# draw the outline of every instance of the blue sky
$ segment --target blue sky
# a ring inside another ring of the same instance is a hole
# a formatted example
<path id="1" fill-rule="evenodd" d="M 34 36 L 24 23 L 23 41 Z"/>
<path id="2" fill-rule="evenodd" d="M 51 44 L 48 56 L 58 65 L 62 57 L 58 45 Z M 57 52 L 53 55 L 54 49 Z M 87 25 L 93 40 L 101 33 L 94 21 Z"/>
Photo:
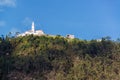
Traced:
<path id="1" fill-rule="evenodd" d="M 47 34 L 51 34 L 55 35 L 59 34 L 64 36 L 67 34 L 74 34 L 77 38 L 84 39 L 97 39 L 102 37 L 109 36 L 113 38 L 113 39 L 120 38 L 120 0 L 0 0 L 0 35 L 4 34 L 4 35 L 10 32 L 23 32 L 27 30 L 31 29 L 31 22 L 34 21 L 35 23 L 36 29 L 41 29 Z"/>

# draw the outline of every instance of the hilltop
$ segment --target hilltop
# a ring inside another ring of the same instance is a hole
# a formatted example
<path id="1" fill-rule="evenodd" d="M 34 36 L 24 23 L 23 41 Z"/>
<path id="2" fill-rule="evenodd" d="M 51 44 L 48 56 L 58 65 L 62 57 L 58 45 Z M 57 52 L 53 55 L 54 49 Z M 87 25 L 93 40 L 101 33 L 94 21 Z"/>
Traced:
<path id="1" fill-rule="evenodd" d="M 93 40 L 90 41 L 77 39 L 78 38 L 72 39 L 66 38 L 59 36 L 60 35 L 54 37 L 48 36 L 40 36 L 28 35 L 30 36 L 10 37 L 8 36 L 4 37 L 0 37 L 0 79 L 3 80 L 118 80 L 120 77 L 120 44 L 119 42 L 115 42 L 107 38 L 102 38 L 102 40 L 101 41 Z"/>

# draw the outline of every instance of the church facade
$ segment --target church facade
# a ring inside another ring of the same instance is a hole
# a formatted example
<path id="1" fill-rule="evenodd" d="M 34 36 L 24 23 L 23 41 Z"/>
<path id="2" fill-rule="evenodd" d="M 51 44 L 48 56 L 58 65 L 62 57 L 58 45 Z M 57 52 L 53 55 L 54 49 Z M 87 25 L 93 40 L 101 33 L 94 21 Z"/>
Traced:
<path id="1" fill-rule="evenodd" d="M 17 36 L 17 37 L 22 36 L 33 35 L 40 36 L 47 35 L 41 30 L 35 30 L 35 26 L 33 21 L 32 23 L 31 30 L 25 32 L 18 35 Z M 67 37 L 65 38 L 74 39 L 74 35 L 69 34 L 65 36 Z M 53 36 L 54 37 L 56 35 L 50 35 L 48 36 Z"/>
<path id="2" fill-rule="evenodd" d="M 33 21 L 32 23 L 31 30 L 30 30 L 18 35 L 19 36 L 20 36 L 33 35 L 41 36 L 46 34 L 41 30 L 35 30 L 35 26 Z"/>

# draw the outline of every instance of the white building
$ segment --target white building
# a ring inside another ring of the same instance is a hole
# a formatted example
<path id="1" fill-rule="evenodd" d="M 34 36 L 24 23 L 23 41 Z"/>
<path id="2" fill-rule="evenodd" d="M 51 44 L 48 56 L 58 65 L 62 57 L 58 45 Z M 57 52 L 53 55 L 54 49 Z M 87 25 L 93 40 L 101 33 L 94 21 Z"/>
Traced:
<path id="1" fill-rule="evenodd" d="M 35 30 L 35 26 L 33 21 L 32 23 L 31 30 L 30 30 L 18 35 L 18 36 L 22 36 L 31 35 L 31 34 L 40 36 L 45 35 L 43 31 L 41 30 Z"/>
<path id="2" fill-rule="evenodd" d="M 103 40 L 101 39 L 97 39 L 97 42 L 101 42 Z"/>
<path id="3" fill-rule="evenodd" d="M 67 38 L 74 39 L 76 37 L 73 35 L 69 34 L 65 37 Z"/>
<path id="4" fill-rule="evenodd" d="M 46 35 L 42 30 L 35 30 L 35 26 L 33 21 L 32 23 L 31 30 L 25 32 L 18 35 L 17 36 L 17 37 L 22 36 L 31 35 L 35 35 L 39 36 Z M 74 39 L 76 37 L 73 35 L 69 34 L 65 37 L 67 38 Z M 55 37 L 55 35 L 48 35 L 51 36 Z"/>

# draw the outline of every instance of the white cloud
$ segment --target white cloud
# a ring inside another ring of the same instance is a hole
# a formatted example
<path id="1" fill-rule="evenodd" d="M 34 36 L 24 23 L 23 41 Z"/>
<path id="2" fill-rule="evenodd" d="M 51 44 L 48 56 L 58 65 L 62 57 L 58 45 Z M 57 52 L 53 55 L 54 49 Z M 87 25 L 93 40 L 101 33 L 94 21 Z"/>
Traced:
<path id="1" fill-rule="evenodd" d="M 0 21 L 0 27 L 2 27 L 6 25 L 6 22 L 4 21 Z"/>
<path id="2" fill-rule="evenodd" d="M 0 0 L 0 6 L 4 6 L 11 7 L 15 7 L 16 5 L 16 0 Z"/>

